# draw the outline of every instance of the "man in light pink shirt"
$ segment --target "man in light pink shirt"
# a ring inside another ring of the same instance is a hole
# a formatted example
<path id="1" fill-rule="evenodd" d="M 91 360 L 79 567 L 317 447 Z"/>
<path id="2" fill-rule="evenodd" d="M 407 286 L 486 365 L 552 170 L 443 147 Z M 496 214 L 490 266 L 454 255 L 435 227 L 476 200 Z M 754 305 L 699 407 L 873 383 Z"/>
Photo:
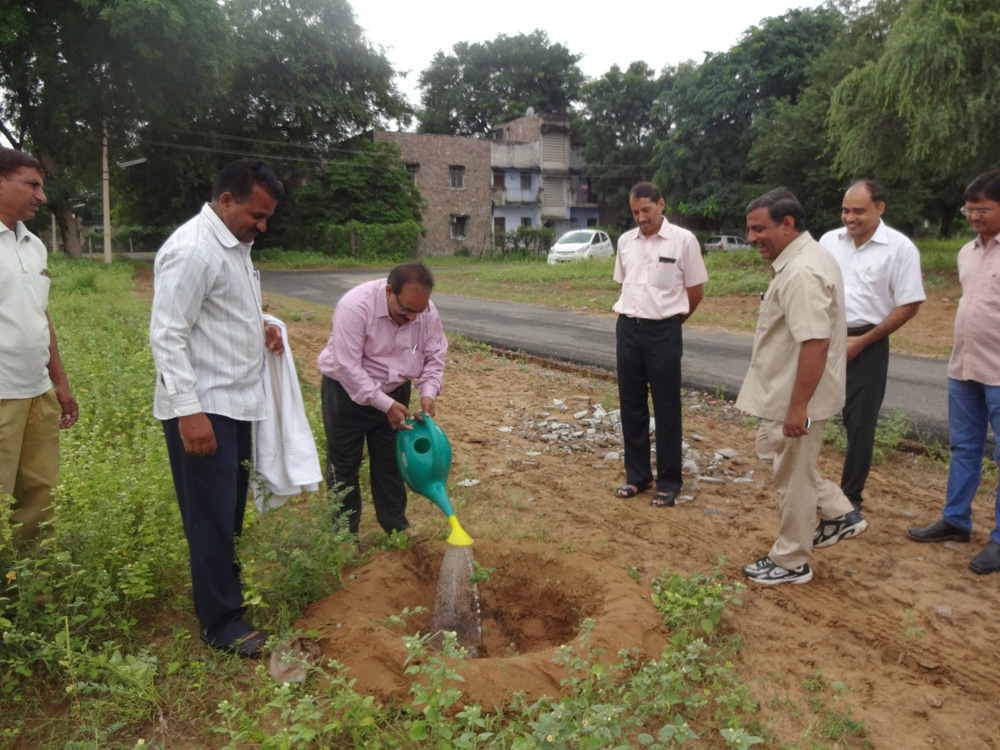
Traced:
<path id="1" fill-rule="evenodd" d="M 412 380 L 420 392 L 420 411 L 434 417 L 435 401 L 440 392 L 447 345 L 439 315 L 430 298 L 434 282 L 430 270 L 421 263 L 409 263 L 395 267 L 387 278 L 360 284 L 341 298 L 333 316 L 331 337 L 316 361 L 323 376 L 321 391 L 323 419 L 327 440 L 327 486 L 348 489 L 341 506 L 348 515 L 350 531 L 357 536 L 360 522 L 361 501 L 358 476 L 366 440 L 368 446 L 372 497 L 378 522 L 387 533 L 408 530 L 406 489 L 395 458 L 396 430 L 413 428 L 405 422 L 413 416 L 409 409 Z"/>
<path id="2" fill-rule="evenodd" d="M 695 310 L 703 297 L 703 285 L 708 279 L 699 244 L 691 231 L 669 224 L 662 213 L 665 203 L 657 186 L 645 181 L 631 188 L 630 204 L 637 228 L 620 236 L 613 279 L 622 284 L 622 294 L 612 310 L 620 314 L 616 326 L 617 372 L 625 457 L 626 483 L 615 490 L 616 497 L 629 498 L 651 487 L 654 481 L 650 460 L 649 399 L 651 393 L 655 418 L 656 446 L 656 492 L 650 504 L 654 507 L 672 507 L 682 486 L 682 437 L 680 391 L 681 384 L 682 324 Z"/>
<path id="3" fill-rule="evenodd" d="M 954 328 L 955 342 L 948 369 L 949 403 L 949 424 L 951 455 L 945 505 L 940 519 L 927 526 L 909 528 L 908 536 L 918 542 L 969 541 L 972 527 L 972 501 L 980 483 L 987 427 L 991 425 L 995 436 L 1000 434 L 1000 170 L 993 170 L 977 177 L 964 191 L 965 205 L 961 210 L 978 236 L 960 250 L 957 263 L 962 291 Z M 994 526 L 986 546 L 970 560 L 970 569 L 979 574 L 1000 572 L 1000 490 L 998 486 L 995 500 Z M 993 453 L 994 460 L 1000 464 L 999 446 Z"/>

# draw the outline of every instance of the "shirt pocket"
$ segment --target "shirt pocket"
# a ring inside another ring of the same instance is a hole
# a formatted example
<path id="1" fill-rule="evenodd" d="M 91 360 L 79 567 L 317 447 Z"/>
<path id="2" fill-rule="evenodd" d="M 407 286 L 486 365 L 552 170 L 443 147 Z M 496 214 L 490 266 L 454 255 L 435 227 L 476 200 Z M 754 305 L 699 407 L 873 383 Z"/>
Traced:
<path id="1" fill-rule="evenodd" d="M 28 286 L 38 305 L 38 308 L 44 313 L 47 309 L 47 302 L 51 284 L 51 280 L 48 276 L 37 273 L 30 272 L 26 274 Z"/>
<path id="2" fill-rule="evenodd" d="M 666 256 L 660 256 L 657 261 L 651 274 L 650 281 L 651 285 L 659 289 L 673 289 L 683 284 L 683 275 L 681 271 L 678 267 L 677 259 Z"/>

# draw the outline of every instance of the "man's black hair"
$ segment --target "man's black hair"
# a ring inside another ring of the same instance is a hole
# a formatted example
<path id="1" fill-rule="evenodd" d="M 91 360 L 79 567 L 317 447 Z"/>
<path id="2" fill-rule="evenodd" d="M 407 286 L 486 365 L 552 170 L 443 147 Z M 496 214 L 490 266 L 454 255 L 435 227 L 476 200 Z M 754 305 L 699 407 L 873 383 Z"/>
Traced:
<path id="1" fill-rule="evenodd" d="M 44 172 L 42 165 L 38 160 L 28 154 L 13 148 L 0 147 L 0 176 L 9 177 L 22 168 L 27 168 L 36 170 L 40 173 Z"/>
<path id="2" fill-rule="evenodd" d="M 858 180 L 854 185 L 864 185 L 868 191 L 874 204 L 885 203 L 885 189 L 882 184 L 874 180 L 867 179 Z"/>
<path id="3" fill-rule="evenodd" d="M 264 190 L 276 201 L 281 201 L 284 197 L 284 187 L 272 170 L 265 162 L 258 160 L 240 159 L 225 166 L 220 172 L 213 186 L 212 195 L 213 202 L 219 200 L 224 193 L 230 193 L 237 203 L 242 203 L 248 200 L 252 195 L 254 186 L 259 186 Z"/>
<path id="4" fill-rule="evenodd" d="M 428 293 L 433 292 L 434 280 L 433 275 L 428 267 L 418 261 L 399 265 L 392 269 L 388 277 L 388 282 L 394 293 L 398 295 L 406 284 L 413 284 L 427 289 Z"/>
<path id="5" fill-rule="evenodd" d="M 750 202 L 746 209 L 746 215 L 760 208 L 768 208 L 770 219 L 776 224 L 780 224 L 786 216 L 791 216 L 794 220 L 794 228 L 798 231 L 805 231 L 806 228 L 804 210 L 801 204 L 791 191 L 784 187 L 780 187 L 766 193 Z"/>
<path id="6" fill-rule="evenodd" d="M 658 203 L 662 198 L 661 192 L 657 186 L 651 182 L 640 182 L 631 189 L 629 195 L 630 201 L 642 198 L 647 198 L 654 203 Z"/>
<path id="7" fill-rule="evenodd" d="M 1000 202 L 1000 169 L 994 169 L 980 175 L 971 182 L 965 190 L 964 197 L 965 201 L 978 201 L 984 198 Z"/>

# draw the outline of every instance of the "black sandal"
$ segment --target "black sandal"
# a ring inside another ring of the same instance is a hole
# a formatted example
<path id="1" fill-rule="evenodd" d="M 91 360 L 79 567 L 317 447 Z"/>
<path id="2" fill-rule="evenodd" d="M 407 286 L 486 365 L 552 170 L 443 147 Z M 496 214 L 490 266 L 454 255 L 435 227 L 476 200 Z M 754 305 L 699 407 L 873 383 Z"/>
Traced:
<path id="1" fill-rule="evenodd" d="M 644 492 L 649 489 L 652 483 L 651 482 L 640 485 L 625 484 L 617 488 L 614 492 L 615 497 L 622 499 L 626 499 L 634 497 L 638 494 Z"/>
<path id="2" fill-rule="evenodd" d="M 656 508 L 675 507 L 678 490 L 672 490 L 670 491 L 661 491 L 656 493 L 650 502 L 650 506 Z"/>

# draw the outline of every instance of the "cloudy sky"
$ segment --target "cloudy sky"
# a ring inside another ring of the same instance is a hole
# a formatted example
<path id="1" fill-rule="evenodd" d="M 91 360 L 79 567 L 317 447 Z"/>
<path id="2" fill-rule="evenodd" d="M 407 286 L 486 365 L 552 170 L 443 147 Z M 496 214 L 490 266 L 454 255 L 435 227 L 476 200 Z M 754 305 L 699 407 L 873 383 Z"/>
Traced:
<path id="1" fill-rule="evenodd" d="M 549 0 L 505 0 L 494 4 L 453 0 L 351 0 L 358 20 L 372 45 L 383 47 L 387 56 L 397 70 L 408 74 L 398 82 L 400 89 L 415 106 L 420 98 L 416 80 L 438 50 L 449 54 L 457 41 L 480 42 L 494 39 L 499 34 L 514 35 L 540 29 L 546 31 L 551 42 L 564 44 L 572 53 L 584 55 L 579 65 L 587 77 L 600 77 L 616 63 L 624 70 L 633 60 L 642 59 L 655 69 L 689 59 L 701 61 L 705 52 L 725 51 L 735 44 L 747 28 L 768 17 L 779 16 L 792 7 L 817 7 L 819 0 L 722 0 L 646 2 L 622 5 L 588 2 L 574 4 Z"/>

